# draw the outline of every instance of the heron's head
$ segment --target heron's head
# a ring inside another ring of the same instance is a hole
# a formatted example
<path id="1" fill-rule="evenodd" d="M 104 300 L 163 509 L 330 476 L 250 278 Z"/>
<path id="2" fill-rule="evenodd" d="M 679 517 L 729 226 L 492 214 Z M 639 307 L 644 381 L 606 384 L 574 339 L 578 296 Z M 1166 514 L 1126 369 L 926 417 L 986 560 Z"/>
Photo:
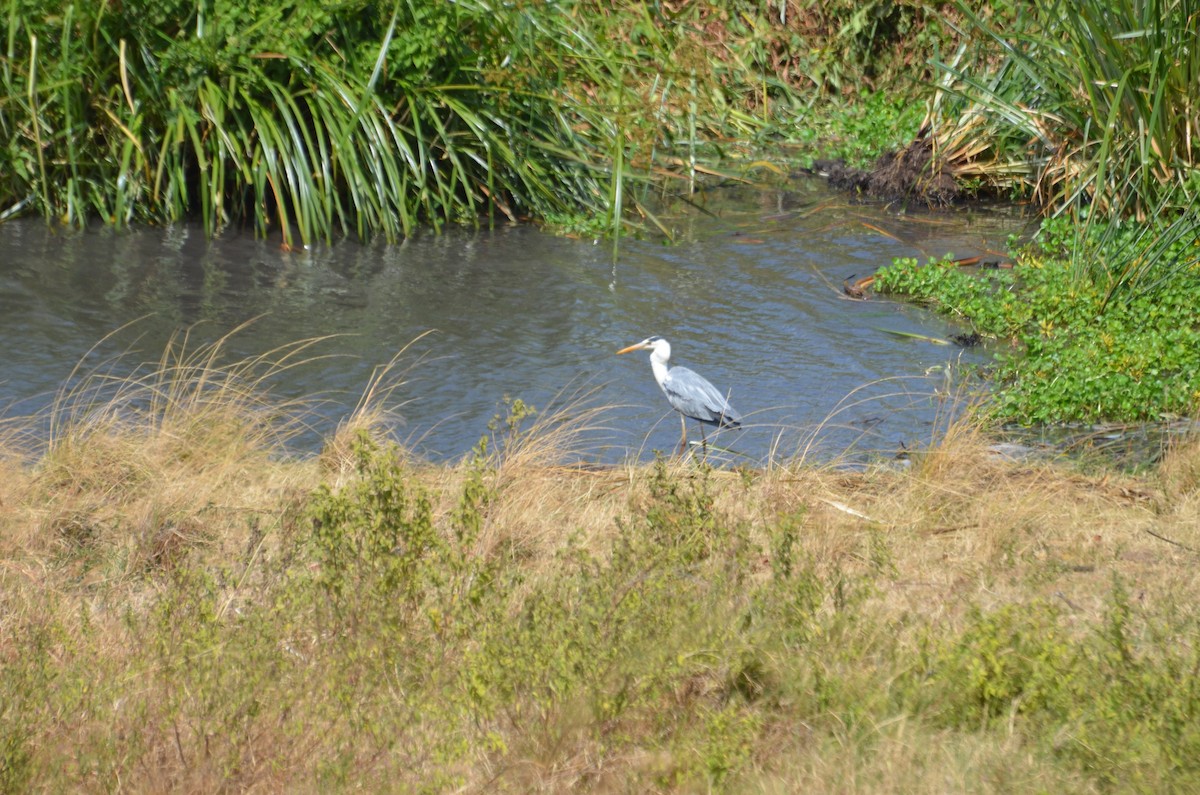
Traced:
<path id="1" fill-rule="evenodd" d="M 641 350 L 650 350 L 653 358 L 659 359 L 665 363 L 669 359 L 671 350 L 668 342 L 660 336 L 652 336 L 640 342 L 617 351 L 617 354 L 623 354 Z"/>

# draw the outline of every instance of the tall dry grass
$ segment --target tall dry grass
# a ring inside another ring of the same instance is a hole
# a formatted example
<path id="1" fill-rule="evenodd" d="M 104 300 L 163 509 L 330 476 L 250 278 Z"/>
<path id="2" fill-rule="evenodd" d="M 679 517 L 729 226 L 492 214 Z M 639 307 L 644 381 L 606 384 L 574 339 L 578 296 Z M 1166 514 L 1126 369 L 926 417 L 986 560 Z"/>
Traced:
<path id="1" fill-rule="evenodd" d="M 99 558 L 120 568 L 103 575 L 117 578 L 170 562 L 191 546 L 228 542 L 227 533 L 213 533 L 212 526 L 242 525 L 276 500 L 275 493 L 293 488 L 294 476 L 282 462 L 288 441 L 304 428 L 306 409 L 302 402 L 279 401 L 271 397 L 268 385 L 281 371 L 314 361 L 312 350 L 321 340 L 304 340 L 242 361 L 224 362 L 228 340 L 244 326 L 211 343 L 196 344 L 186 332 L 166 345 L 158 361 L 133 367 L 121 356 L 87 369 L 79 365 L 42 416 L 8 418 L 12 456 L 33 460 L 16 481 L 24 485 L 15 497 L 22 531 L 6 536 L 6 547 L 47 554 L 106 549 Z"/>
<path id="2" fill-rule="evenodd" d="M 790 461 L 761 469 L 712 469 L 690 459 L 599 468 L 579 463 L 605 414 L 584 394 L 532 415 L 516 400 L 461 463 L 431 466 L 388 442 L 377 424 L 400 394 L 405 362 L 398 358 L 366 386 L 364 402 L 317 460 L 289 458 L 278 445 L 303 419 L 302 407 L 272 402 L 268 375 L 317 354 L 309 342 L 287 347 L 266 358 L 223 365 L 220 342 L 191 350 L 182 338 L 154 366 L 122 380 L 111 370 L 77 379 L 51 410 L 53 432 L 39 449 L 17 432 L 0 457 L 0 778 L 7 789 L 241 790 L 434 789 L 469 791 L 675 791 L 1006 792 L 1044 786 L 1102 792 L 1121 774 L 1147 788 L 1176 787 L 1189 775 L 1186 757 L 1169 763 L 1171 745 L 1189 750 L 1187 687 L 1170 672 L 1185 661 L 1200 596 L 1199 446 L 1180 443 L 1148 474 L 1085 473 L 1065 462 L 1013 462 L 994 454 L 984 429 L 956 421 L 905 468 L 889 464 L 854 471 Z M 1173 723 L 1138 705 L 1155 692 Z M 1105 728 L 1089 710 L 1099 697 L 1113 714 Z"/>

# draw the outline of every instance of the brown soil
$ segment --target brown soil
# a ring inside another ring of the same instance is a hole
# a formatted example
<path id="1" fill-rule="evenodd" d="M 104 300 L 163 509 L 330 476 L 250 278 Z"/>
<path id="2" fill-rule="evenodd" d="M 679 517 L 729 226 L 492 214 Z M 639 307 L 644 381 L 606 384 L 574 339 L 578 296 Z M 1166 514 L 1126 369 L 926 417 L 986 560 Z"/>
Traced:
<path id="1" fill-rule="evenodd" d="M 947 168 L 934 166 L 931 145 L 927 138 L 918 138 L 901 150 L 883 154 L 870 170 L 851 168 L 842 161 L 815 161 L 813 171 L 826 177 L 834 189 L 851 191 L 886 201 L 918 201 L 932 207 L 944 207 L 954 203 L 963 197 L 963 191 Z"/>

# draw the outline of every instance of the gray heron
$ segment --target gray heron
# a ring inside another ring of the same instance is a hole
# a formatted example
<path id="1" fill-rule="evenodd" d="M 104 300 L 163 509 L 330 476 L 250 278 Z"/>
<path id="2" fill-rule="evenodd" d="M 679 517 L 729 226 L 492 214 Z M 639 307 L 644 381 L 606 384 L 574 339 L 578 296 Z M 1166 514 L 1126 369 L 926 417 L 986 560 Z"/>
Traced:
<path id="1" fill-rule="evenodd" d="M 619 350 L 617 355 L 642 350 L 649 350 L 651 367 L 655 378 L 671 406 L 680 414 L 682 434 L 679 451 L 683 451 L 687 446 L 686 418 L 693 418 L 700 423 L 702 438 L 705 449 L 707 441 L 704 435 L 704 424 L 712 425 L 718 428 L 737 428 L 741 422 L 741 416 L 730 404 L 726 397 L 705 378 L 685 367 L 668 367 L 671 350 L 670 344 L 660 336 L 651 336 L 643 341 Z"/>

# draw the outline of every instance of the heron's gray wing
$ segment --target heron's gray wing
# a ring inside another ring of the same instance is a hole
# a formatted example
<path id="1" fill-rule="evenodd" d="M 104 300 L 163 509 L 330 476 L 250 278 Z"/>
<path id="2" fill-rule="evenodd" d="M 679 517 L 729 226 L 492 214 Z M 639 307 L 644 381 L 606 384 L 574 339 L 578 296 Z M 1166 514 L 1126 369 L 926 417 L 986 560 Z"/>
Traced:
<path id="1" fill-rule="evenodd" d="M 731 406 L 722 393 L 707 380 L 690 369 L 683 367 L 674 367 L 669 370 L 667 376 L 662 384 L 662 388 L 668 400 L 675 409 L 687 416 L 705 422 L 727 425 L 737 425 L 741 419 L 740 414 Z"/>

